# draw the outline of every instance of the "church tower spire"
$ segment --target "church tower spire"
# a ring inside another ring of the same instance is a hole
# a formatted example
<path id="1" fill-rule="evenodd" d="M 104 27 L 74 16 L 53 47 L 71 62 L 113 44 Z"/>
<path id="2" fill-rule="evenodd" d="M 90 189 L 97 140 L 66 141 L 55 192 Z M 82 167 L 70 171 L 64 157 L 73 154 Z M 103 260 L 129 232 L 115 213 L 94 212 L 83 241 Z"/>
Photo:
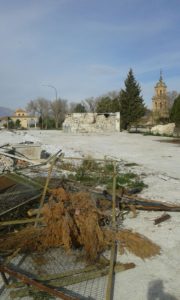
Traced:
<path id="1" fill-rule="evenodd" d="M 164 118 L 168 118 L 169 116 L 169 109 L 167 93 L 167 87 L 164 81 L 163 82 L 162 70 L 160 70 L 160 76 L 159 80 L 155 86 L 155 94 L 152 99 L 153 111 L 154 119 Z"/>

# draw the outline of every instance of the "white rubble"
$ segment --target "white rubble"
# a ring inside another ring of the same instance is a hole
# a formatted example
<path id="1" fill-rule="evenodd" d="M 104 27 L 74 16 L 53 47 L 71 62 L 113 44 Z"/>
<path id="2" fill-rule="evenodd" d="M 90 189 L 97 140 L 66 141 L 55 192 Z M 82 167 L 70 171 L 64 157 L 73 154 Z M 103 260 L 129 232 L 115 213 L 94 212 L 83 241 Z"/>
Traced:
<path id="1" fill-rule="evenodd" d="M 171 143 L 160 143 L 160 141 L 164 141 L 168 138 L 153 136 L 144 136 L 140 134 L 129 134 L 125 132 L 119 133 L 85 134 L 69 134 L 54 130 L 48 131 L 29 130 L 26 134 L 0 133 L 0 138 L 1 144 L 23 141 L 25 137 L 31 140 L 38 140 L 42 145 L 42 149 L 45 148 L 53 152 L 58 149 L 62 149 L 66 156 L 72 156 L 77 157 L 90 155 L 96 158 L 104 158 L 104 156 L 137 164 L 129 168 L 129 171 L 140 174 L 144 177 L 144 182 L 149 185 L 141 194 L 142 198 L 153 199 L 180 204 L 180 145 Z M 128 215 L 123 224 L 126 228 L 130 228 L 143 234 L 161 246 L 161 255 L 145 261 L 139 259 L 132 255 L 126 254 L 118 256 L 119 261 L 124 262 L 132 262 L 136 263 L 136 268 L 116 274 L 115 279 L 115 283 L 114 300 L 146 300 L 165 299 L 180 300 L 180 287 L 179 283 L 180 273 L 180 258 L 179 254 L 180 250 L 180 236 L 179 232 L 180 224 L 180 212 L 168 212 L 172 218 L 161 224 L 155 226 L 153 220 L 162 214 L 162 212 L 147 212 L 141 211 L 135 219 Z M 7 298 L 2 298 L 2 300 L 7 300 Z"/>
<path id="2" fill-rule="evenodd" d="M 63 123 L 63 131 L 66 132 L 76 133 L 80 133 L 87 132 L 85 133 L 110 132 L 119 132 L 120 130 L 120 114 L 121 113 L 118 112 L 114 113 L 108 113 L 104 114 L 92 113 L 77 113 L 67 114 Z"/>
<path id="3" fill-rule="evenodd" d="M 6 156 L 2 155 L 0 155 L 0 173 L 4 172 L 5 171 L 12 171 L 13 169 L 14 162 L 13 159 L 10 158 Z"/>
<path id="4" fill-rule="evenodd" d="M 168 123 L 170 124 L 162 125 L 157 125 L 151 128 L 151 133 L 156 134 L 165 135 L 172 136 L 174 133 L 175 127 L 175 123 Z"/>

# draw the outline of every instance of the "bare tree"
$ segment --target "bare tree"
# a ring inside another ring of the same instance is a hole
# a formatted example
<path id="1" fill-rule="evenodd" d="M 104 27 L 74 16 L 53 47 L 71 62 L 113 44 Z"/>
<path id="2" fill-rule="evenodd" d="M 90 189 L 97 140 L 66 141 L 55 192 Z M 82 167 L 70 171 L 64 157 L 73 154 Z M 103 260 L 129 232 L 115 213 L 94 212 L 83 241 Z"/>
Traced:
<path id="1" fill-rule="evenodd" d="M 52 101 L 50 105 L 52 114 L 54 118 L 55 122 L 55 126 L 57 130 L 62 123 L 64 120 L 66 112 L 67 114 L 68 109 L 67 100 L 64 100 L 59 98 L 59 99 Z"/>
<path id="2" fill-rule="evenodd" d="M 97 99 L 96 99 L 92 97 L 90 98 L 89 98 L 82 102 L 82 103 L 84 106 L 87 112 L 90 112 L 95 113 L 96 111 L 97 103 Z"/>
<path id="3" fill-rule="evenodd" d="M 169 91 L 167 94 L 168 98 L 169 108 L 171 108 L 173 106 L 174 100 L 178 97 L 179 93 L 177 91 L 173 90 L 174 91 Z"/>
<path id="4" fill-rule="evenodd" d="M 32 113 L 32 115 L 35 115 L 37 112 L 37 104 L 35 100 L 32 100 L 27 104 L 26 109 L 28 112 Z"/>
<path id="5" fill-rule="evenodd" d="M 42 125 L 42 129 L 45 122 L 45 129 L 47 129 L 47 123 L 49 114 L 50 104 L 49 105 L 50 101 L 44 98 L 40 97 L 35 100 L 32 100 L 28 103 L 27 108 L 28 111 L 34 113 L 32 114 L 37 114 L 41 119 Z"/>

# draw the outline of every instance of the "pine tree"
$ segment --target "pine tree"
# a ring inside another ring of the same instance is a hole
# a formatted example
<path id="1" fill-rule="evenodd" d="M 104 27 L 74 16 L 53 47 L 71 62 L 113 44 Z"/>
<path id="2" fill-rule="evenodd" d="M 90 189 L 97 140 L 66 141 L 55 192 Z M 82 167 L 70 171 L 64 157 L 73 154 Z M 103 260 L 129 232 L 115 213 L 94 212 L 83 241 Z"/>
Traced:
<path id="1" fill-rule="evenodd" d="M 125 89 L 120 91 L 120 102 L 121 122 L 121 128 L 123 129 L 127 129 L 132 123 L 136 123 L 145 113 L 145 108 L 144 101 L 141 95 L 141 89 L 139 85 L 135 79 L 132 69 L 130 69 L 127 77 L 125 81 Z"/>
<path id="2" fill-rule="evenodd" d="M 174 121 L 176 125 L 178 127 L 180 127 L 180 94 L 174 101 L 174 103 L 171 110 L 170 115 L 170 119 L 173 123 Z"/>

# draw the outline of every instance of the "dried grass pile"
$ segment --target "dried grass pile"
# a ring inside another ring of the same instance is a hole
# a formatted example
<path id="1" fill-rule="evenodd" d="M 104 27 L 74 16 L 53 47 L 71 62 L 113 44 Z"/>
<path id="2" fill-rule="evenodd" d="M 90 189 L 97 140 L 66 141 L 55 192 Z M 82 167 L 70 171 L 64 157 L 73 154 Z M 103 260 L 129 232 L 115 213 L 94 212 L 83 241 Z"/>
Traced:
<path id="1" fill-rule="evenodd" d="M 21 248 L 24 251 L 38 251 L 45 250 L 51 247 L 63 246 L 67 252 L 74 247 L 83 247 L 87 255 L 88 259 L 92 260 L 96 258 L 98 254 L 106 248 L 105 236 L 99 224 L 99 222 L 102 216 L 101 212 L 96 208 L 96 204 L 90 197 L 89 193 L 82 192 L 71 194 L 66 193 L 64 189 L 60 188 L 51 191 L 51 195 L 48 204 L 45 204 L 42 210 L 45 226 L 46 227 L 36 228 L 31 226 L 24 229 L 15 234 L 15 233 L 8 236 L 1 240 L 2 245 L 1 250 Z"/>
<path id="2" fill-rule="evenodd" d="M 58 189 L 52 190 L 53 199 L 50 200 L 49 203 L 44 206 L 43 211 L 44 220 L 47 225 L 43 230 L 42 245 L 43 248 L 54 247 L 61 245 L 68 251 L 73 247 L 78 247 L 83 246 L 87 254 L 89 259 L 93 259 L 105 248 L 105 243 L 104 234 L 99 224 L 101 212 L 96 208 L 96 204 L 92 200 L 89 193 L 82 192 L 71 194 L 66 193 L 62 188 Z M 56 198 L 56 201 L 52 200 Z"/>
<path id="3" fill-rule="evenodd" d="M 56 247 L 63 246 L 67 252 L 74 248 L 82 247 L 85 251 L 88 259 L 95 260 L 99 254 L 107 248 L 116 239 L 120 241 L 124 248 L 138 256 L 144 259 L 145 258 L 159 254 L 160 250 L 159 246 L 137 233 L 126 230 L 120 231 L 115 234 L 110 230 L 105 229 L 99 225 L 103 215 L 101 211 L 97 209 L 96 204 L 92 199 L 89 193 L 82 192 L 76 193 L 67 193 L 64 189 L 60 188 L 52 190 L 48 204 L 45 204 L 42 210 L 45 226 L 36 228 L 31 226 L 24 229 L 16 233 L 11 234 L 0 241 L 2 250 L 7 250 L 20 248 L 24 251 L 42 251 L 52 247 Z"/>
<path id="4" fill-rule="evenodd" d="M 120 251 L 121 249 L 124 253 L 126 250 L 143 259 L 147 258 L 160 254 L 160 247 L 144 236 L 136 232 L 133 232 L 129 230 L 122 230 L 124 231 L 119 231 L 116 235 L 116 239 L 120 241 Z"/>

